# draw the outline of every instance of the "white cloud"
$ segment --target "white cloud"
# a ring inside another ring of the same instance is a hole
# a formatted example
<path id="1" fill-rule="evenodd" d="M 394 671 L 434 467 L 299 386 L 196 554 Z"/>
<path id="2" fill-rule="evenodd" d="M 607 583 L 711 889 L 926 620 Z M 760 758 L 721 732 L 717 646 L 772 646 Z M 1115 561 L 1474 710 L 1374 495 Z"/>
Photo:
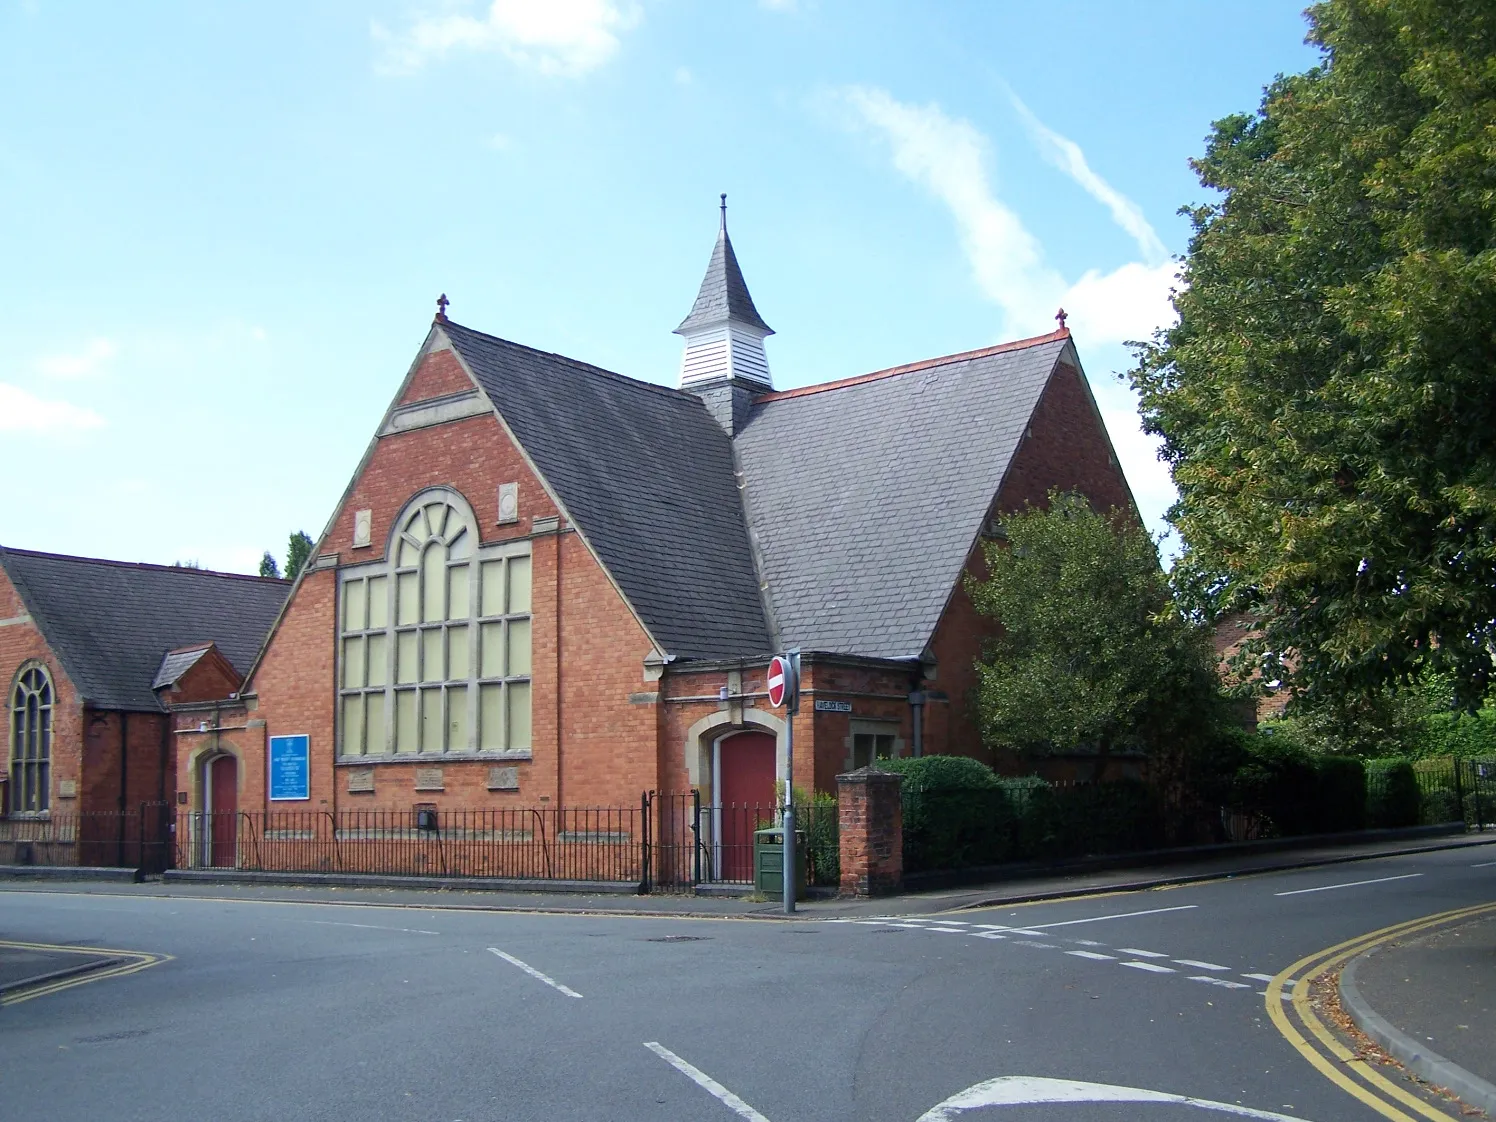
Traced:
<path id="1" fill-rule="evenodd" d="M 1071 314 L 1070 328 L 1089 345 L 1096 346 L 1149 337 L 1157 327 L 1172 321 L 1173 311 L 1167 299 L 1177 267 L 1169 260 L 1127 263 L 1107 274 L 1092 269 L 1071 285 L 1045 260 L 1042 246 L 1014 212 L 997 195 L 987 169 L 993 156 L 987 138 L 969 122 L 948 116 L 938 105 L 912 105 L 899 102 L 882 89 L 854 86 L 841 90 L 841 99 L 854 110 L 859 123 L 873 128 L 889 145 L 895 167 L 945 205 L 956 224 L 962 247 L 980 290 L 1006 313 L 1004 332 L 1008 337 L 1038 334 L 1051 329 L 1052 316 L 1061 305 Z"/>
<path id="2" fill-rule="evenodd" d="M 865 124 L 873 126 L 889 142 L 895 167 L 912 181 L 924 187 L 948 208 L 957 225 L 962 245 L 980 289 L 1007 313 L 1009 331 L 1029 331 L 1047 314 L 1052 314 L 1065 287 L 1062 278 L 1044 263 L 1041 247 L 1014 212 L 996 197 L 986 170 L 991 154 L 987 139 L 967 121 L 950 118 L 935 104 L 919 106 L 900 103 L 881 89 L 856 86 L 843 90 L 843 96 Z"/>
<path id="3" fill-rule="evenodd" d="M 795 11 L 798 7 L 798 0 L 759 0 L 760 6 L 766 9 L 777 11 Z"/>
<path id="4" fill-rule="evenodd" d="M 41 357 L 35 364 L 38 371 L 49 376 L 64 379 L 81 379 L 97 374 L 118 354 L 118 346 L 106 338 L 95 338 L 88 343 L 79 351 L 63 352 Z"/>
<path id="5" fill-rule="evenodd" d="M 620 47 L 619 33 L 629 30 L 641 19 L 638 7 L 613 0 L 492 0 L 483 16 L 452 14 L 420 16 L 405 34 L 398 36 L 376 23 L 370 32 L 388 48 L 384 69 L 407 73 L 458 50 L 499 53 L 514 63 L 550 75 L 576 78 L 606 63 Z"/>
<path id="6" fill-rule="evenodd" d="M 694 81 L 694 76 L 692 72 L 688 67 L 680 66 L 674 71 L 674 79 L 677 84 L 684 85 L 691 85 Z"/>
<path id="7" fill-rule="evenodd" d="M 44 399 L 16 386 L 0 382 L 0 432 L 23 432 L 46 435 L 70 435 L 81 431 L 102 428 L 105 424 L 104 418 L 91 410 L 61 401 Z"/>
<path id="8" fill-rule="evenodd" d="M 1045 126 L 1018 96 L 1009 92 L 1012 103 L 1035 139 L 1046 160 L 1070 176 L 1089 194 L 1109 210 L 1115 223 L 1134 238 L 1141 252 L 1149 262 L 1155 263 L 1168 259 L 1168 252 L 1137 204 L 1119 192 L 1097 174 L 1089 165 L 1081 148 L 1075 142 Z"/>

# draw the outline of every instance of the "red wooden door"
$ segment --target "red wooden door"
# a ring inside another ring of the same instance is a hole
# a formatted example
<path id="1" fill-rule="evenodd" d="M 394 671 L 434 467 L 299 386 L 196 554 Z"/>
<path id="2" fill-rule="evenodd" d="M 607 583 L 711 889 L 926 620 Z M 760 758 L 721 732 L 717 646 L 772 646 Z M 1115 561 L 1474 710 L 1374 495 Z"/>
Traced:
<path id="1" fill-rule="evenodd" d="M 774 735 L 758 732 L 743 732 L 724 739 L 719 745 L 719 798 L 721 813 L 719 838 L 721 846 L 721 878 L 730 881 L 751 881 L 753 877 L 753 833 L 762 823 L 767 824 L 774 818 L 776 767 Z"/>
<path id="2" fill-rule="evenodd" d="M 210 865 L 217 867 L 231 867 L 235 866 L 237 822 L 237 760 L 231 756 L 221 756 L 211 761 L 209 786 L 211 795 Z"/>

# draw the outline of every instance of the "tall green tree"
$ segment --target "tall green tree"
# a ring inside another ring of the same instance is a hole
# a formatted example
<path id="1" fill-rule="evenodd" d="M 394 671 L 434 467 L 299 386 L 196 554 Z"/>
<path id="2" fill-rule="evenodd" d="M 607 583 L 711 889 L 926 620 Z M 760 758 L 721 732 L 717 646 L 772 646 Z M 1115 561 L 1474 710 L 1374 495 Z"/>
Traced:
<path id="1" fill-rule="evenodd" d="M 1099 777 L 1114 751 L 1138 747 L 1147 752 L 1165 778 L 1179 778 L 1193 757 L 1209 751 L 1223 716 L 1215 659 L 1207 631 L 1177 610 L 1153 542 L 1143 530 L 1115 513 L 1109 517 L 1094 511 L 1083 496 L 1054 493 L 1047 509 L 1030 508 L 1002 520 L 1007 542 L 990 542 L 985 552 L 990 577 L 967 587 L 978 610 L 1002 623 L 979 665 L 978 703 L 986 739 L 995 747 L 1037 757 L 1056 751 L 1093 750 Z"/>
<path id="2" fill-rule="evenodd" d="M 1259 110 L 1218 121 L 1194 170 L 1215 199 L 1190 211 L 1194 230 L 1175 303 L 1179 322 L 1142 349 L 1133 377 L 1148 430 L 1160 434 L 1181 497 L 1171 516 L 1186 546 L 1180 576 L 1214 606 L 1248 607 L 1265 626 L 1254 653 L 1269 662 L 1268 674 L 1292 681 L 1309 707 L 1361 703 L 1430 669 L 1453 673 L 1460 703 L 1475 705 L 1486 690 L 1496 629 L 1496 7 L 1488 0 L 1330 0 L 1309 9 L 1310 40 L 1323 50 L 1321 65 L 1269 85 Z"/>
<path id="3" fill-rule="evenodd" d="M 288 579 L 293 579 L 299 575 L 302 569 L 310 558 L 315 542 L 303 531 L 298 531 L 290 535 L 285 570 L 285 574 Z"/>
<path id="4" fill-rule="evenodd" d="M 278 564 L 270 551 L 266 550 L 263 554 L 259 566 L 259 576 L 264 577 L 279 578 L 281 574 Z"/>

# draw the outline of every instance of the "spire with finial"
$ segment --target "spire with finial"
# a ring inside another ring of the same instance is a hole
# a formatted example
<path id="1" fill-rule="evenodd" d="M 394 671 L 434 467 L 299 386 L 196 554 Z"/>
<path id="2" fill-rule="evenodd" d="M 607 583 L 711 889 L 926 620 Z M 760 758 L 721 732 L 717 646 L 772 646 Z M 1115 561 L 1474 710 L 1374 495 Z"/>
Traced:
<path id="1" fill-rule="evenodd" d="M 719 233 L 709 263 L 690 313 L 674 331 L 686 339 L 679 384 L 684 388 L 740 382 L 757 393 L 773 389 L 763 342 L 773 332 L 758 313 L 741 272 L 726 226 L 726 193 L 720 197 Z"/>
<path id="2" fill-rule="evenodd" d="M 1054 317 L 1058 324 L 1058 330 L 1062 332 L 1068 332 L 1067 322 L 1068 314 L 1062 306 Z"/>
<path id="3" fill-rule="evenodd" d="M 437 313 L 435 318 L 437 322 L 444 323 L 448 321 L 446 310 L 450 303 L 448 298 L 445 293 L 442 293 L 437 300 Z"/>

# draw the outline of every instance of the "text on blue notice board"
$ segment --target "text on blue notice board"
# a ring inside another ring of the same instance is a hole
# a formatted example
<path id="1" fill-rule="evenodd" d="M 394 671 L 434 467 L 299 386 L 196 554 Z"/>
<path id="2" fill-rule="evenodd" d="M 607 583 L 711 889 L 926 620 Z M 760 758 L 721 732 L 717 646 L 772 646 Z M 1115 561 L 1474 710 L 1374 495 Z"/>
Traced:
<path id="1" fill-rule="evenodd" d="M 275 736 L 269 738 L 269 800 L 306 800 L 310 798 L 309 781 L 309 737 L 303 733 L 297 735 Z"/>

